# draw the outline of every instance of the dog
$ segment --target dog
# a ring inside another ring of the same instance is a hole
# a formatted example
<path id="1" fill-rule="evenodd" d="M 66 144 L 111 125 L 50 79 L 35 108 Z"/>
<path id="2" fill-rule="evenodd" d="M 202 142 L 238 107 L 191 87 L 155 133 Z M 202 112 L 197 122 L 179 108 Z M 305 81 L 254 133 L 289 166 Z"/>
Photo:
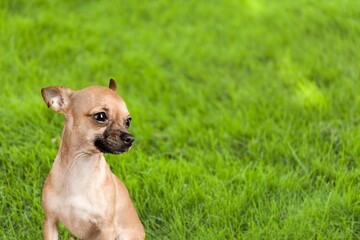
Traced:
<path id="1" fill-rule="evenodd" d="M 126 187 L 111 171 L 102 153 L 118 154 L 129 151 L 135 138 L 128 131 L 131 119 L 125 103 L 121 97 L 116 93 L 117 86 L 115 80 L 111 79 L 108 87 L 92 86 L 76 91 L 60 86 L 52 86 L 41 89 L 42 96 L 48 107 L 65 115 L 65 121 L 60 148 L 45 182 L 42 194 L 42 205 L 45 215 L 45 220 L 43 226 L 43 235 L 45 240 L 58 239 L 58 220 L 62 223 L 72 234 L 81 239 L 117 240 L 124 239 L 141 240 L 146 238 L 144 228 L 133 205 Z"/>

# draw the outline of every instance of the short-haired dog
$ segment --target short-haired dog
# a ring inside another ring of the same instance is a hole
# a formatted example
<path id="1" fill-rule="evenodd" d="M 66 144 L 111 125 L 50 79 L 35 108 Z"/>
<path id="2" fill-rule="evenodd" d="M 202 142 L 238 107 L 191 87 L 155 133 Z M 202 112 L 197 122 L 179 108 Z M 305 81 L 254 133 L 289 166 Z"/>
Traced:
<path id="1" fill-rule="evenodd" d="M 112 172 L 102 153 L 119 154 L 128 151 L 132 146 L 134 138 L 128 131 L 131 120 L 128 110 L 124 101 L 116 92 L 116 82 L 111 79 L 108 87 L 92 86 L 76 91 L 60 86 L 54 86 L 43 88 L 41 92 L 44 100 L 48 107 L 65 115 L 65 120 L 60 147 L 44 186 L 42 196 L 42 204 L 46 217 L 43 228 L 44 240 L 58 239 L 58 221 L 61 221 L 70 232 L 80 239 L 99 239 L 103 240 L 124 239 L 145 239 L 144 229 L 125 186 Z"/>

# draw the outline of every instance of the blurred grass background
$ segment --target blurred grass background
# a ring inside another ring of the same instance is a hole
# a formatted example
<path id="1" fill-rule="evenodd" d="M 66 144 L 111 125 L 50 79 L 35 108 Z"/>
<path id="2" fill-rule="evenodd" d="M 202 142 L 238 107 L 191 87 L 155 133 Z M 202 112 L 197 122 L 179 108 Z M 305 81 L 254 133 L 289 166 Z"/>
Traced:
<path id="1" fill-rule="evenodd" d="M 119 156 L 106 155 L 112 169 L 127 186 L 147 233 L 147 239 L 360 239 L 360 213 L 359 128 L 360 2 L 351 0 L 288 1 L 240 0 L 183 1 L 179 0 L 130 1 L 38 0 L 0 0 L 0 216 L 0 239 L 42 239 L 42 222 L 44 218 L 41 206 L 41 189 L 58 149 L 64 117 L 46 108 L 39 91 L 44 86 L 60 85 L 79 90 L 89 85 L 107 85 L 110 77 L 118 81 L 118 92 L 126 101 L 133 118 L 131 131 L 136 137 L 135 145 L 130 152 Z M 61 225 L 61 237 L 69 234 Z"/>

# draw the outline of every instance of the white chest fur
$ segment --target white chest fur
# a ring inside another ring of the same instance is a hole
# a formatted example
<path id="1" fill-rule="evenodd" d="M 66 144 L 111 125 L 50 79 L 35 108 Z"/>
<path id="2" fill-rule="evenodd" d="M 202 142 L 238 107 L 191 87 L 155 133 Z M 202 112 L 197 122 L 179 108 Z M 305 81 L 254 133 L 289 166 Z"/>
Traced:
<path id="1" fill-rule="evenodd" d="M 115 198 L 114 190 L 111 190 L 114 186 L 109 167 L 103 158 L 93 159 L 86 158 L 86 156 L 80 156 L 71 164 L 67 170 L 58 174 L 60 171 L 56 170 L 60 161 L 55 161 L 52 172 L 58 173 L 55 175 L 50 174 L 51 182 L 50 191 L 48 191 L 46 196 L 48 207 L 59 216 L 59 220 L 71 231 L 77 236 L 87 239 L 88 234 L 92 234 L 102 228 L 102 225 L 107 225 L 113 221 L 115 210 L 114 202 Z"/>

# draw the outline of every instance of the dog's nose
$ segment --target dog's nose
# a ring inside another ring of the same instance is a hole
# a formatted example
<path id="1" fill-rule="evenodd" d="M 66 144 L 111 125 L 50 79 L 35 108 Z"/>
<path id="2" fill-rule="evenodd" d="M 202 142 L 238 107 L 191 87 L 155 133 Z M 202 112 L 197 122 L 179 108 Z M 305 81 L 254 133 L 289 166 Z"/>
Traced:
<path id="1" fill-rule="evenodd" d="M 123 133 L 120 138 L 121 138 L 121 141 L 122 139 L 125 143 L 126 144 L 128 145 L 133 143 L 134 139 L 134 138 L 131 134 L 125 133 Z"/>

